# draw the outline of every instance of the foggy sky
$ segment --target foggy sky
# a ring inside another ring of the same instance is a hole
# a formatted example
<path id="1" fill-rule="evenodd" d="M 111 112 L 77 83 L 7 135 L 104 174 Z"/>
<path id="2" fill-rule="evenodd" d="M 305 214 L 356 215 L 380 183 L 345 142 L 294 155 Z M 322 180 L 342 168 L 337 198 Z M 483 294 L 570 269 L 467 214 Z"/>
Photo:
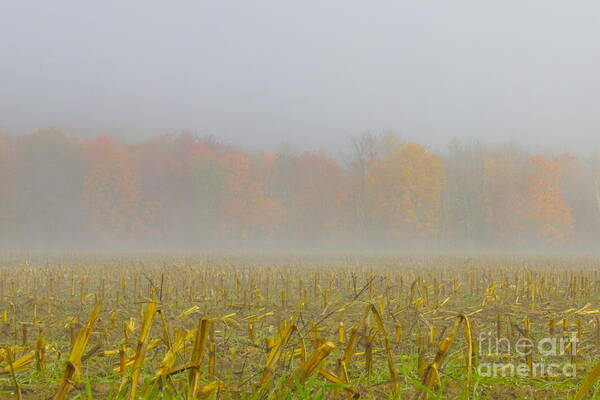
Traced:
<path id="1" fill-rule="evenodd" d="M 441 147 L 452 138 L 518 141 L 527 146 L 566 146 L 577 151 L 600 146 L 600 3 L 593 1 L 368 1 L 343 0 L 311 1 L 58 1 L 5 0 L 0 2 L 0 127 L 14 133 L 27 133 L 48 125 L 57 126 L 70 135 L 85 136 L 107 133 L 131 141 L 171 131 L 189 130 L 252 148 L 272 148 L 287 140 L 301 147 L 335 149 L 344 146 L 350 134 L 391 129 L 404 138 Z"/>

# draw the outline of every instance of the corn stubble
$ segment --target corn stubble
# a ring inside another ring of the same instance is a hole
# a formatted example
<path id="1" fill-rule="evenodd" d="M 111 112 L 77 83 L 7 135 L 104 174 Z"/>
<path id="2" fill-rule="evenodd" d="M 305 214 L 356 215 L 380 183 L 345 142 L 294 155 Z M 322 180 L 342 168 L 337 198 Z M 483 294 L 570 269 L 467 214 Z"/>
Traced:
<path id="1" fill-rule="evenodd" d="M 548 336 L 565 339 L 569 351 L 576 345 L 565 338 L 577 337 L 577 350 L 568 356 L 582 378 L 523 377 L 517 387 L 507 380 L 501 392 L 519 396 L 519 387 L 541 381 L 567 384 L 557 398 L 571 397 L 580 400 L 590 397 L 600 376 L 600 365 L 594 364 L 600 339 L 600 311 L 593 299 L 600 294 L 600 275 L 591 262 L 585 268 L 562 259 L 561 269 L 544 267 L 547 260 L 482 257 L 478 266 L 468 265 L 460 258 L 365 258 L 359 263 L 333 257 L 321 263 L 311 259 L 300 265 L 295 257 L 265 263 L 261 257 L 222 256 L 214 260 L 171 257 L 168 262 L 141 256 L 106 259 L 85 258 L 86 267 L 80 267 L 82 260 L 40 265 L 18 264 L 0 271 L 0 330 L 5 334 L 0 349 L 0 374 L 10 382 L 8 393 L 16 399 L 32 399 L 45 389 L 44 398 L 62 399 L 73 398 L 154 399 L 230 399 L 293 398 L 323 391 L 328 399 L 365 398 L 500 398 L 493 385 L 477 374 L 477 364 L 489 360 L 510 360 L 510 355 L 477 342 L 482 333 L 515 342 L 521 338 L 538 339 Z M 540 360 L 536 354 L 513 360 L 532 366 Z M 46 391 L 48 380 L 55 379 L 53 394 Z M 96 385 L 101 379 L 112 384 Z"/>

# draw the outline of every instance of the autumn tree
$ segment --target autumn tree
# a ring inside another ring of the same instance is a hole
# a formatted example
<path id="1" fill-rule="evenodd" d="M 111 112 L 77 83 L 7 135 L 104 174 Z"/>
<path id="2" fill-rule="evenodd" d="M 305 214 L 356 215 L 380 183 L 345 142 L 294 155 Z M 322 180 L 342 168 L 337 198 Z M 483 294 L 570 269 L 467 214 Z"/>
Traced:
<path id="1" fill-rule="evenodd" d="M 218 228 L 218 208 L 223 199 L 227 184 L 227 172 L 221 161 L 223 147 L 212 139 L 199 138 L 189 133 L 184 132 L 177 134 L 169 134 L 147 140 L 134 146 L 132 151 L 138 176 L 140 195 L 153 211 L 153 217 L 149 224 L 156 235 L 156 242 L 163 243 L 167 242 L 176 243 L 181 246 L 195 246 L 216 239 L 215 233 Z"/>
<path id="2" fill-rule="evenodd" d="M 295 147 L 289 143 L 284 143 L 279 148 L 272 156 L 272 161 L 267 175 L 265 181 L 265 191 L 268 196 L 273 199 L 279 204 L 285 212 L 283 213 L 279 231 L 280 240 L 289 242 L 295 240 L 297 234 L 296 227 L 291 221 L 294 217 L 293 205 L 295 192 L 294 171 L 295 161 L 299 154 Z"/>
<path id="3" fill-rule="evenodd" d="M 218 215 L 220 222 L 221 232 L 226 236 L 236 241 L 247 242 L 253 239 L 265 238 L 277 231 L 283 218 L 285 210 L 280 203 L 267 195 L 264 183 L 256 173 L 256 165 L 250 155 L 235 151 L 230 151 L 223 155 L 221 162 L 227 173 L 227 181 L 226 192 L 218 208 Z"/>
<path id="4" fill-rule="evenodd" d="M 147 226 L 156 241 L 164 241 L 168 238 L 175 239 L 180 239 L 177 235 L 177 210 L 185 209 L 178 199 L 182 198 L 182 191 L 185 186 L 184 181 L 184 152 L 179 150 L 176 145 L 178 137 L 169 133 L 154 138 L 148 139 L 134 145 L 129 149 L 137 176 L 139 195 L 151 208 L 153 215 Z M 182 230 L 180 224 L 178 230 Z"/>
<path id="5" fill-rule="evenodd" d="M 137 238 L 145 233 L 143 229 L 145 220 L 150 217 L 140 196 L 137 172 L 134 167 L 131 156 L 126 147 L 116 142 L 109 135 L 102 135 L 84 144 L 87 164 L 86 174 L 82 194 L 82 199 L 87 215 L 89 223 L 100 240 L 106 243 L 121 244 L 125 241 Z"/>
<path id="6" fill-rule="evenodd" d="M 465 145 L 455 141 L 441 157 L 418 144 L 397 141 L 392 134 L 378 136 L 366 134 L 350 141 L 351 153 L 342 164 L 323 151 L 297 151 L 288 144 L 275 153 L 246 150 L 189 133 L 167 134 L 125 146 L 107 135 L 90 140 L 76 140 L 51 127 L 19 137 L 0 134 L 0 243 L 5 247 L 21 243 L 31 248 L 89 245 L 127 244 L 201 249 L 239 245 L 314 245 L 329 244 L 366 245 L 431 243 L 431 238 L 455 247 L 486 246 L 513 250 L 535 243 L 555 245 L 568 243 L 572 249 L 595 247 L 600 230 L 600 156 L 585 158 L 569 154 L 532 156 L 515 145 Z"/>
<path id="7" fill-rule="evenodd" d="M 564 190 L 561 186 L 561 164 L 559 159 L 545 155 L 538 155 L 531 158 L 529 162 L 529 170 L 525 195 L 525 200 L 527 215 L 537 237 L 550 244 L 556 245 L 568 241 L 573 234 L 573 221 L 570 209 L 564 199 Z"/>
<path id="8" fill-rule="evenodd" d="M 395 139 L 390 138 L 385 149 L 385 153 L 370 166 L 367 176 L 368 198 L 373 215 L 374 222 L 387 233 L 397 238 L 412 239 L 433 237 L 438 233 L 440 226 L 440 214 L 441 198 L 446 182 L 444 176 L 444 167 L 440 157 L 431 153 L 423 146 L 413 143 L 398 143 Z"/>
<path id="9" fill-rule="evenodd" d="M 291 144 L 285 142 L 273 155 L 273 161 L 269 175 L 266 181 L 266 187 L 267 193 L 285 207 L 287 208 L 293 199 L 294 183 L 292 179 L 294 166 L 294 161 L 299 154 Z"/>

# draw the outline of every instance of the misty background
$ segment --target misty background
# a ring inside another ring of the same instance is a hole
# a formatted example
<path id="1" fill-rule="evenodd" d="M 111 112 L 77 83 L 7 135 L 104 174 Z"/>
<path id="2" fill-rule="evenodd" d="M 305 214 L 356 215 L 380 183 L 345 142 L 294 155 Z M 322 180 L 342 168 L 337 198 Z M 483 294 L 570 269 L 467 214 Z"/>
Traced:
<path id="1" fill-rule="evenodd" d="M 596 251 L 600 230 L 600 78 L 600 31 L 598 2 L 520 1 L 487 2 L 331 1 L 324 2 L 238 1 L 161 2 L 157 1 L 54 2 L 10 1 L 0 3 L 0 249 L 337 249 L 555 251 Z"/>
<path id="2" fill-rule="evenodd" d="M 0 2 L 0 128 L 15 134 L 30 133 L 43 126 L 58 126 L 70 136 L 91 137 L 105 132 L 128 142 L 183 129 L 255 149 L 273 149 L 288 140 L 304 149 L 322 148 L 335 152 L 346 150 L 348 137 L 366 131 L 393 130 L 404 139 L 424 142 L 441 149 L 452 139 L 498 141 L 517 141 L 523 145 L 584 151 L 597 147 L 600 118 L 600 26 L 597 21 L 599 2 L 529 1 L 478 2 L 364 1 L 291 2 L 273 1 L 126 1 L 81 2 L 57 0 L 51 2 L 25 1 Z"/>

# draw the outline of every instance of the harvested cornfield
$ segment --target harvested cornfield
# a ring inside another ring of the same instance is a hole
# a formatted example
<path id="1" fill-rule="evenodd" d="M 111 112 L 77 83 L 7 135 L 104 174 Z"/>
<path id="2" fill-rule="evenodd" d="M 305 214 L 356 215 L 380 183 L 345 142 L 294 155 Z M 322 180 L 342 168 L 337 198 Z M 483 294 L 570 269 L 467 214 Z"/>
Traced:
<path id="1" fill-rule="evenodd" d="M 600 259 L 583 257 L 455 256 L 166 255 L 41 255 L 7 254 L 1 257 L 0 282 L 0 397 L 20 399 L 336 399 L 358 398 L 375 399 L 539 399 L 582 399 L 600 395 L 597 384 L 600 335 Z"/>

